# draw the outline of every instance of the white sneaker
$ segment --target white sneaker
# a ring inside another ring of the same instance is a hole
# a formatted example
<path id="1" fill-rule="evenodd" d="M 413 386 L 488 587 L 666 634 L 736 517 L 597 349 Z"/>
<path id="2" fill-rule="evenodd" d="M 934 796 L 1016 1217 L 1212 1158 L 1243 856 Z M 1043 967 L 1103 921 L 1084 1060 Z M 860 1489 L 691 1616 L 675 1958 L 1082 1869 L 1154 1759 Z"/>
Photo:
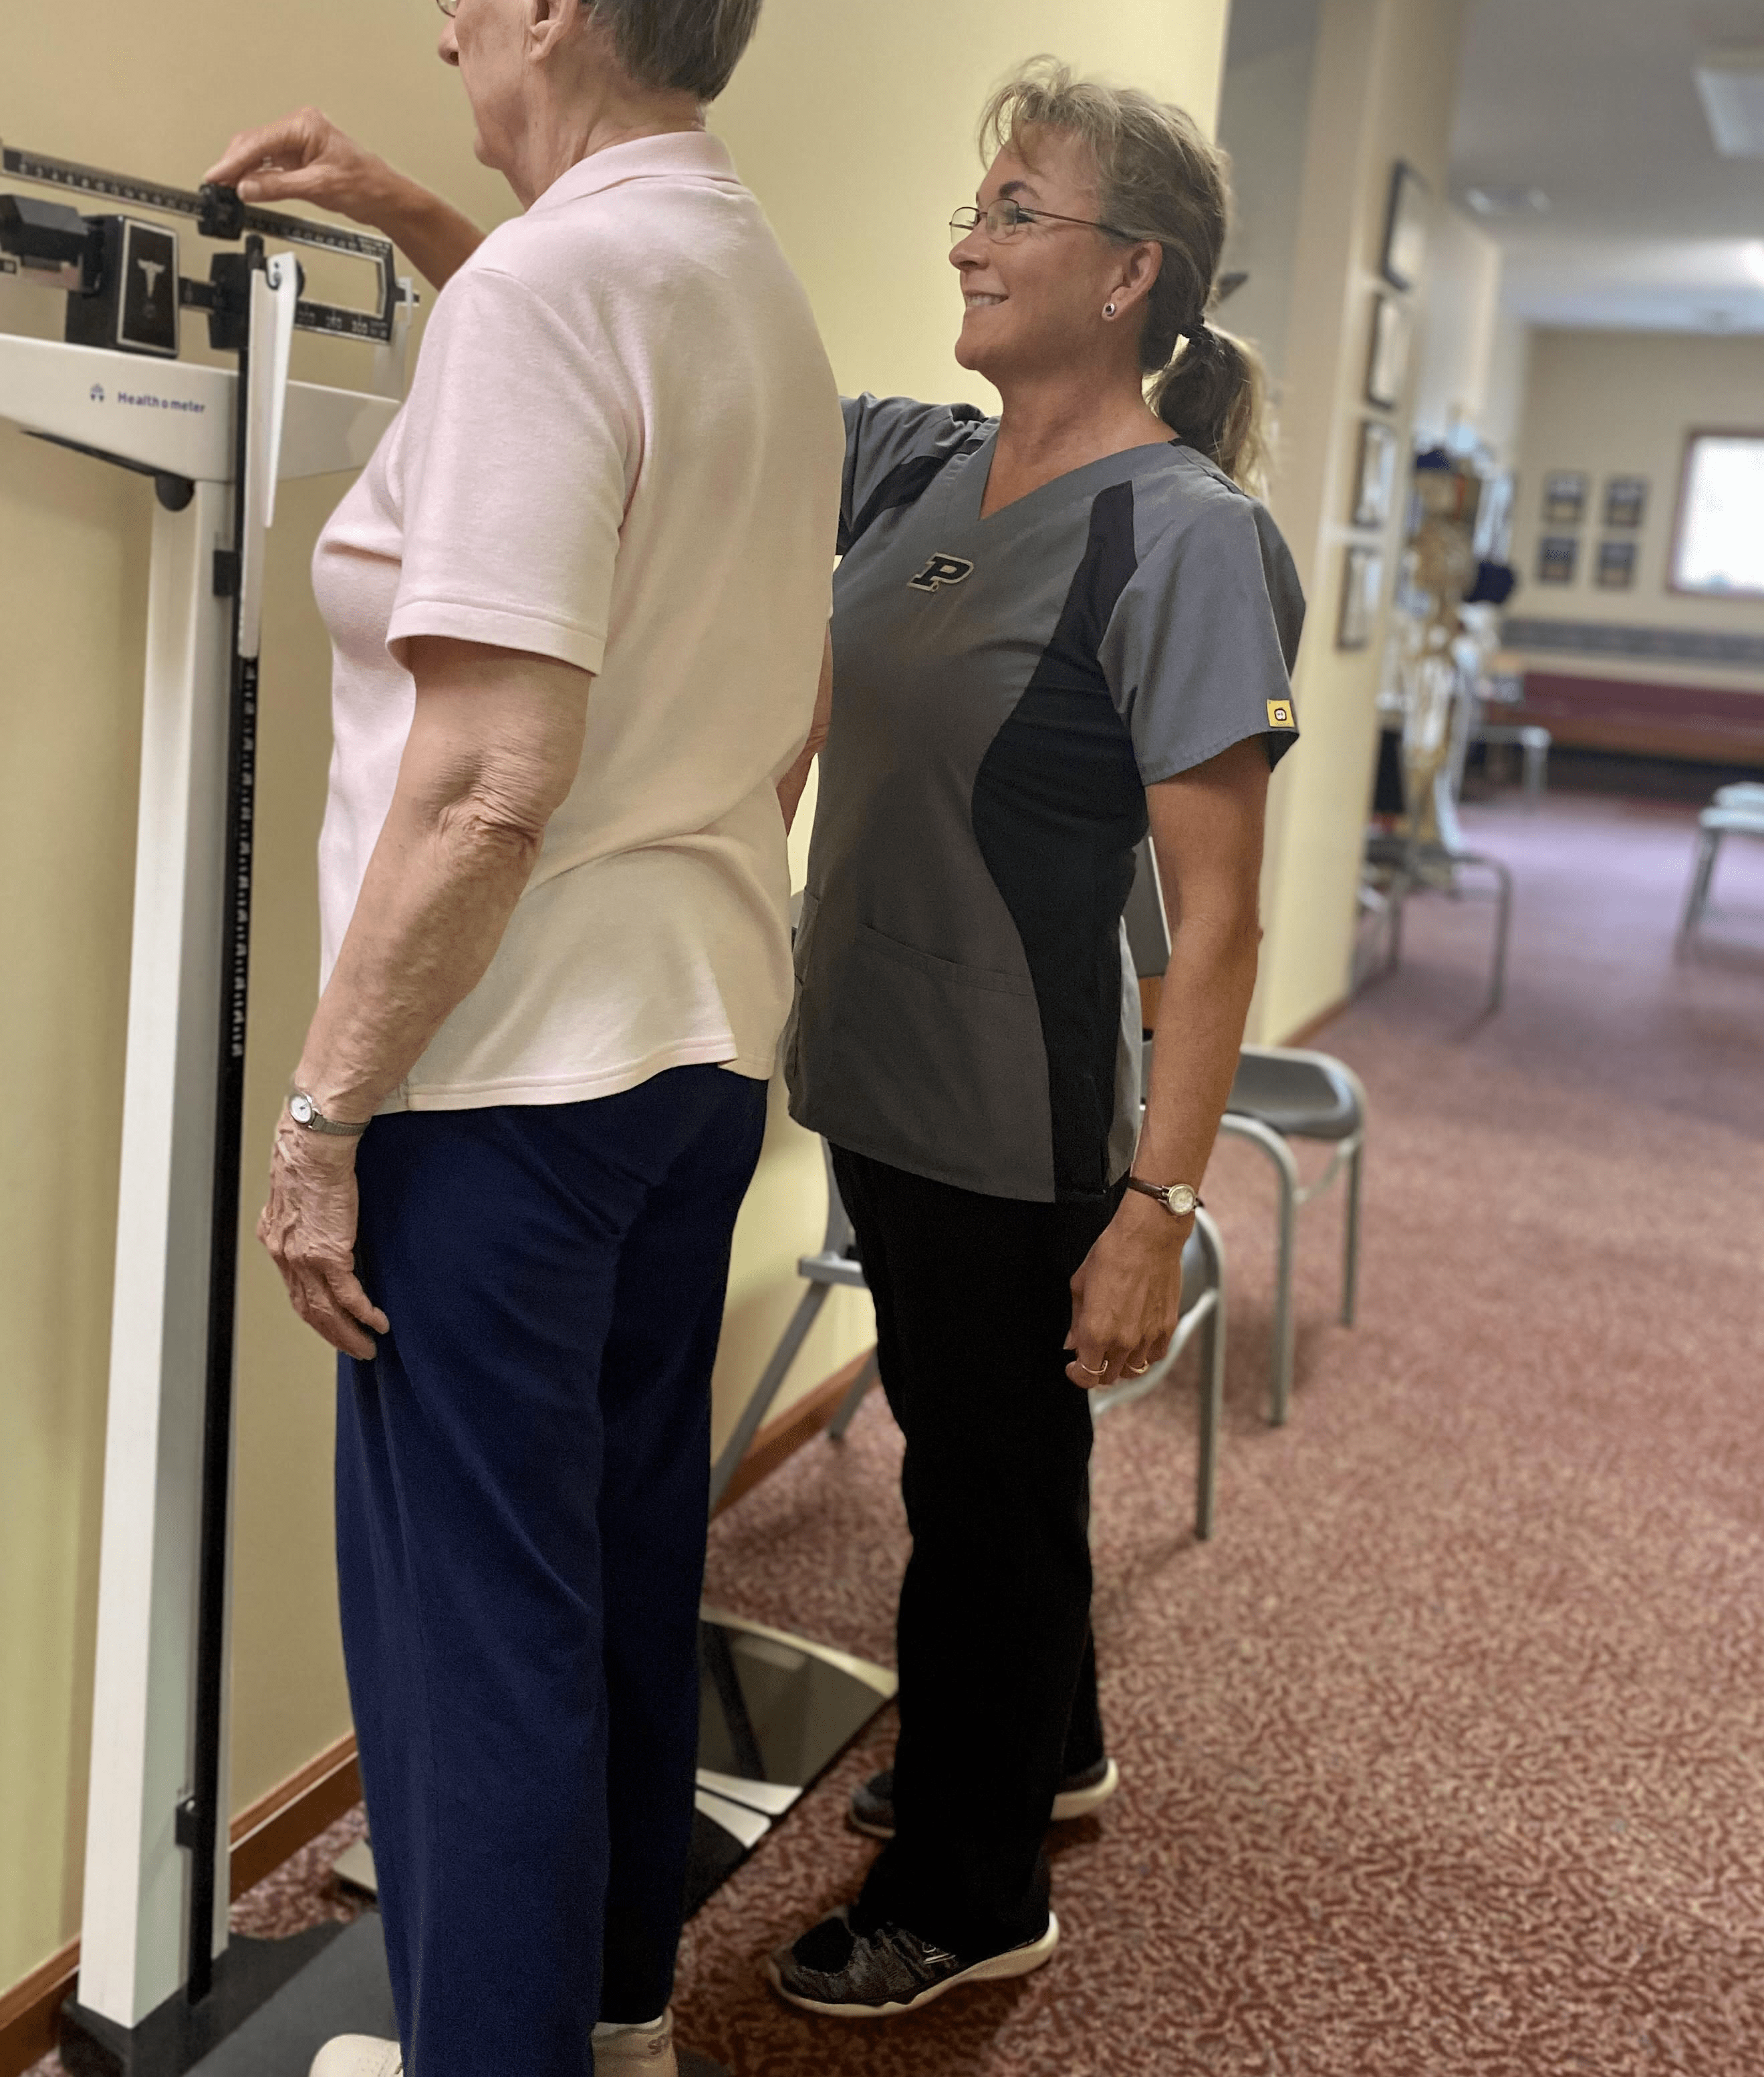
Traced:
<path id="1" fill-rule="evenodd" d="M 309 2077 L 402 2077 L 401 2046 L 397 2042 L 360 2035 L 347 2035 L 334 2037 L 321 2049 L 310 2066 Z"/>
<path id="2" fill-rule="evenodd" d="M 622 2026 L 596 2025 L 593 2038 L 596 2077 L 678 2077 L 678 2067 L 673 2039 L 672 2008 L 659 2020 L 650 2024 Z"/>

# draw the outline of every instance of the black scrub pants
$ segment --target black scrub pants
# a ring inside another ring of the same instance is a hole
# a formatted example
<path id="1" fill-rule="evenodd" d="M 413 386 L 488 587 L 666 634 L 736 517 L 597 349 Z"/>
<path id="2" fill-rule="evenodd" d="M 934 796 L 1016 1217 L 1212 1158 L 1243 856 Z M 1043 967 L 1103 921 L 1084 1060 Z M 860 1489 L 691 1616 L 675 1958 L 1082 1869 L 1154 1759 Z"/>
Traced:
<path id="1" fill-rule="evenodd" d="M 1103 1757 L 1089 1619 L 1092 1580 L 1088 1529 L 1092 1417 L 1087 1395 L 1065 1376 L 1072 1276 L 1112 1216 L 1119 1194 L 1078 1204 L 1044 1204 L 984 1196 L 933 1181 L 836 1147 L 834 1165 L 876 1305 L 880 1380 L 907 1446 L 901 1485 L 913 1545 L 901 1593 L 898 1625 L 901 1730 L 894 1771 L 897 1835 L 875 1863 L 854 1917 L 859 1929 L 892 1920 L 971 1960 L 1039 1938 L 1047 1925 L 1049 1880 L 1043 1841 L 1059 1781 Z"/>
<path id="2" fill-rule="evenodd" d="M 337 1532 L 344 1642 L 405 2067 L 427 2077 L 589 2077 L 594 2022 L 653 2021 L 670 2000 L 692 1826 L 698 1711 L 697 1631 L 707 1521 L 710 1389 L 735 1217 L 760 1151 L 766 1085 L 712 1066 L 686 1066 L 591 1102 L 389 1114 L 361 1142 L 360 1251 L 364 1282 L 392 1322 L 372 1362 L 339 1361 Z"/>

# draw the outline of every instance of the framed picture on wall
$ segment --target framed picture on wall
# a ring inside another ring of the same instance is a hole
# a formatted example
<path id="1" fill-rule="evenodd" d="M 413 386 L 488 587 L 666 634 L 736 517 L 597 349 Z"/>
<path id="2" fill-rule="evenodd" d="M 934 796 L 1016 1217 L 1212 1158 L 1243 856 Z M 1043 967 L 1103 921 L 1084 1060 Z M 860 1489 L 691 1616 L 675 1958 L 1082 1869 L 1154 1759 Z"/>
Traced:
<path id="1" fill-rule="evenodd" d="M 1394 410 L 1400 404 L 1407 377 L 1410 345 L 1410 322 L 1407 308 L 1394 297 L 1381 293 L 1376 298 L 1366 385 L 1367 402 L 1383 409 Z"/>
<path id="2" fill-rule="evenodd" d="M 1383 528 L 1392 514 L 1400 444 L 1396 428 L 1380 420 L 1364 420 L 1362 423 L 1353 523 L 1359 527 Z"/>
<path id="3" fill-rule="evenodd" d="M 1543 516 L 1546 524 L 1554 527 L 1580 525 L 1584 519 L 1589 490 L 1589 478 L 1582 472 L 1554 472 L 1545 476 L 1543 495 Z"/>
<path id="4" fill-rule="evenodd" d="M 1426 182 L 1413 167 L 1400 160 L 1394 168 L 1389 198 L 1381 270 L 1386 280 L 1400 290 L 1411 290 L 1420 283 L 1425 273 L 1430 228 L 1432 197 Z"/>
<path id="5" fill-rule="evenodd" d="M 1578 537 L 1571 535 L 1545 535 L 1538 543 L 1537 580 L 1541 584 L 1571 585 L 1575 581 L 1577 570 L 1579 545 Z"/>
<path id="6" fill-rule="evenodd" d="M 1337 646 L 1342 650 L 1363 650 L 1371 645 L 1383 590 L 1384 558 L 1381 549 L 1356 544 L 1347 547 Z"/>
<path id="7" fill-rule="evenodd" d="M 1608 479 L 1604 496 L 1604 525 L 1608 528 L 1640 528 L 1645 522 L 1649 493 L 1649 480 L 1637 477 L 1620 476 Z"/>
<path id="8" fill-rule="evenodd" d="M 1617 590 L 1633 589 L 1637 572 L 1638 543 L 1634 539 L 1604 539 L 1599 546 L 1596 568 L 1596 585 L 1601 589 Z"/>

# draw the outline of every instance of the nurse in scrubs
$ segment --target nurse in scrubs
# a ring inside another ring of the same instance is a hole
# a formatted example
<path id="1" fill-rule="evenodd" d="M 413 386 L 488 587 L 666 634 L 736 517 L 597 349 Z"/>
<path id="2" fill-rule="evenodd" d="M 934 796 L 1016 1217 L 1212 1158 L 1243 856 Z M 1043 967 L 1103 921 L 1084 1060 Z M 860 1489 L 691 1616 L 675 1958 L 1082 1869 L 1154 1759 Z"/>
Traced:
<path id="1" fill-rule="evenodd" d="M 990 169 L 951 229 L 965 310 L 957 358 L 997 387 L 1002 412 L 869 396 L 848 400 L 830 711 L 786 1052 L 794 1116 L 828 1139 L 876 1307 L 881 1379 L 906 1443 L 902 1485 L 913 1544 L 899 1605 L 901 1733 L 894 1768 L 857 1792 L 853 1821 L 888 1842 L 855 1902 L 772 1958 L 774 1988 L 804 2009 L 852 2018 L 904 2013 L 964 1983 L 1028 1974 L 1057 1946 L 1042 1838 L 1050 1820 L 1096 1808 L 1116 1787 L 1099 1715 L 1087 1529 L 1091 1390 L 1144 1371 L 1165 1352 L 1179 1316 L 1183 1250 L 1237 1061 L 1257 970 L 1259 883 L 1269 770 L 1296 739 L 1290 678 L 1304 609 L 1292 558 L 1250 484 L 1261 450 L 1254 356 L 1209 322 L 1228 207 L 1221 162 L 1182 111 L 1038 61 L 996 96 L 984 119 Z M 1142 1125 L 1139 998 L 1121 925 L 1137 847 L 1149 826 L 1173 936 Z"/>

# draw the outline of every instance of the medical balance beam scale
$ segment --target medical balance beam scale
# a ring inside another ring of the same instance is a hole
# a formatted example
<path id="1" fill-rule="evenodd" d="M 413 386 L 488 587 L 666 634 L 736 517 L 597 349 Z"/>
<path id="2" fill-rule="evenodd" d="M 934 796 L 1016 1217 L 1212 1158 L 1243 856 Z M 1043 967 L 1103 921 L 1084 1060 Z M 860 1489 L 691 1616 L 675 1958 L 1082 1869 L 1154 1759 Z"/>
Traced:
<path id="1" fill-rule="evenodd" d="M 386 240 L 243 206 L 231 189 L 182 190 L 1 148 L 0 176 L 106 205 L 93 214 L 60 201 L 0 191 L 0 289 L 36 285 L 66 296 L 63 339 L 0 335 L 0 416 L 30 434 L 153 477 L 154 509 L 80 1977 L 64 2024 L 64 2054 L 77 2070 L 173 2077 L 248 2009 L 243 1968 L 227 1963 L 227 1625 L 235 1326 L 259 656 L 265 550 L 278 481 L 364 465 L 397 411 L 411 301 Z M 358 339 L 378 348 L 373 394 L 289 381 L 295 330 Z M 309 300 L 293 252 L 268 252 L 265 241 L 339 253 L 376 269 L 373 302 L 360 309 Z M 178 233 L 164 218 L 193 219 L 198 235 L 244 246 L 214 254 L 206 281 L 180 273 Z M 181 360 L 180 316 L 206 313 L 211 348 L 235 358 L 232 367 Z"/>

